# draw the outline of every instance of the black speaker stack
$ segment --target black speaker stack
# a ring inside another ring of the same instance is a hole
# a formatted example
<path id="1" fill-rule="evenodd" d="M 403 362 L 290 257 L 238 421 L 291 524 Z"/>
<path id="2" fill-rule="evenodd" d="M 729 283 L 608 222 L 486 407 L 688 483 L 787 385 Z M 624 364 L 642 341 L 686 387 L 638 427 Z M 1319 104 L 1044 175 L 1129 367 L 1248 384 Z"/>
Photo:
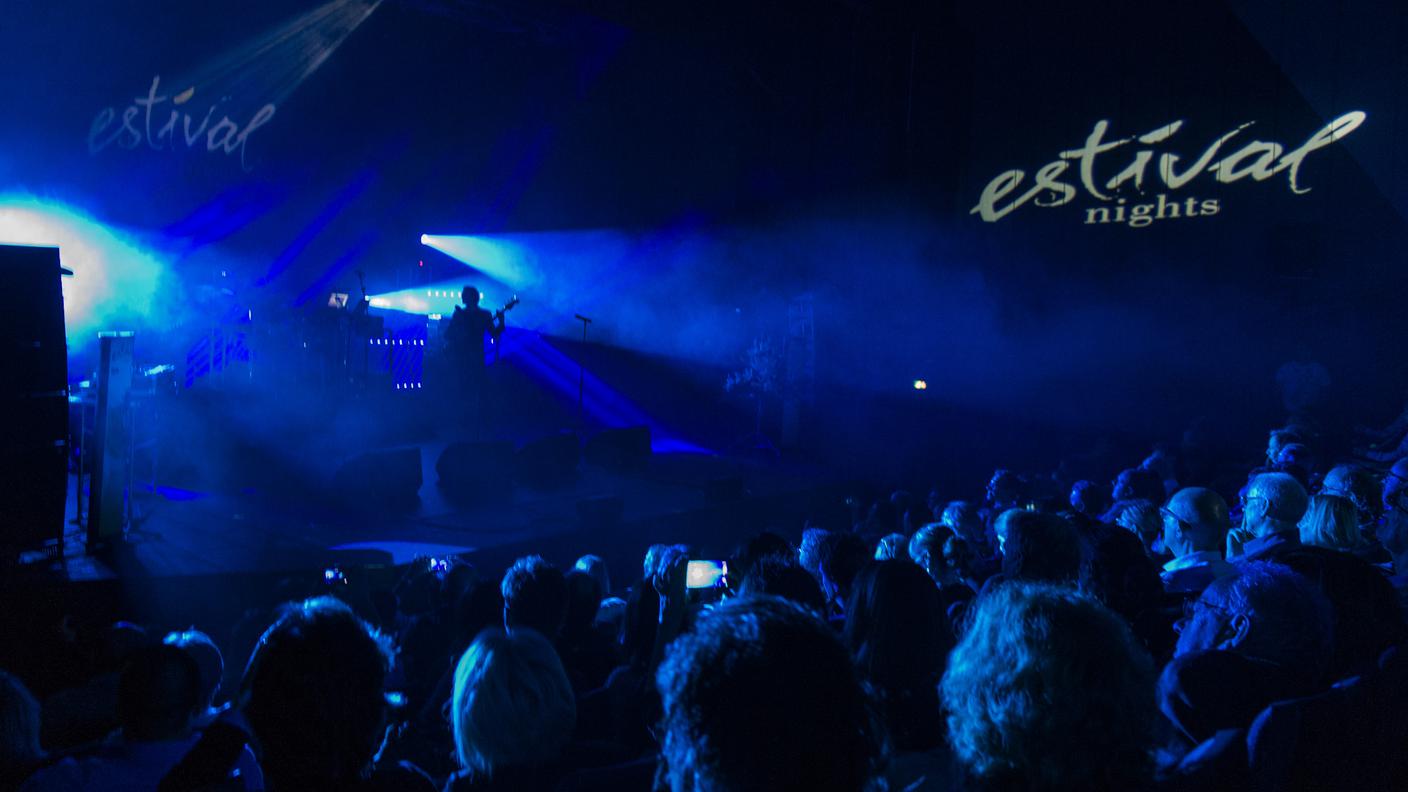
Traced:
<path id="1" fill-rule="evenodd" d="M 6 372 L 0 379 L 0 546 L 13 551 L 41 547 L 48 540 L 57 539 L 62 547 L 68 474 L 68 429 L 67 358 L 59 250 L 51 247 L 0 246 L 0 364 Z"/>

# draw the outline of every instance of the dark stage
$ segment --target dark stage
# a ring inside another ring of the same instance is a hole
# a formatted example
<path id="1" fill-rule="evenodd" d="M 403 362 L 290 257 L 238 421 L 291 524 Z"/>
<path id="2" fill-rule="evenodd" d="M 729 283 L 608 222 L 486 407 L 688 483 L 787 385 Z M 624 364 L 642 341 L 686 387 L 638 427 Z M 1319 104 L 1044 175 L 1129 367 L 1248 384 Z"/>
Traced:
<path id="1" fill-rule="evenodd" d="M 313 516 L 306 500 L 295 510 L 248 495 L 208 495 L 158 486 L 156 494 L 140 491 L 134 504 L 137 514 L 126 541 L 108 550 L 86 552 L 69 498 L 69 523 L 63 559 L 47 558 L 53 551 L 27 553 L 22 559 L 18 580 L 96 582 L 124 578 L 215 576 L 270 576 L 332 567 L 401 566 L 416 558 L 454 556 L 491 568 L 533 548 L 564 557 L 591 551 L 610 557 L 614 546 L 626 550 L 613 560 L 627 569 L 643 545 L 660 542 L 690 542 L 722 552 L 760 527 L 757 521 L 793 515 L 815 501 L 826 485 L 816 471 L 778 462 L 691 454 L 655 454 L 639 472 L 615 472 L 588 464 L 571 481 L 550 490 L 518 485 L 506 495 L 484 494 L 478 503 L 461 504 L 436 485 L 434 462 L 444 444 L 413 447 L 423 461 L 425 480 L 416 502 L 408 507 L 358 508 L 355 503 L 318 509 Z"/>

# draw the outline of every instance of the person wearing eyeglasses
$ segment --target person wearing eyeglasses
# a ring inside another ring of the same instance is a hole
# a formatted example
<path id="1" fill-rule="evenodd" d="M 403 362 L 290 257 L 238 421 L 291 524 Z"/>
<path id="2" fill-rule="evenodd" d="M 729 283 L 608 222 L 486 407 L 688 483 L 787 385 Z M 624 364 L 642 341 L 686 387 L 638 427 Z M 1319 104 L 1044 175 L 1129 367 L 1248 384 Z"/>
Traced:
<path id="1" fill-rule="evenodd" d="M 1308 506 L 1308 496 L 1304 487 L 1293 477 L 1284 472 L 1260 473 L 1252 478 L 1243 495 L 1242 524 L 1228 532 L 1226 557 L 1230 560 L 1273 560 L 1277 554 L 1300 544 L 1298 524 Z"/>
<path id="2" fill-rule="evenodd" d="M 1164 565 L 1161 575 L 1166 592 L 1177 594 L 1198 594 L 1214 581 L 1235 573 L 1235 568 L 1223 558 L 1224 538 L 1230 525 L 1228 504 L 1216 491 L 1199 487 L 1188 487 L 1178 491 L 1160 511 L 1163 523 L 1163 545 L 1175 557 Z"/>
<path id="3" fill-rule="evenodd" d="M 1283 565 L 1267 562 L 1239 563 L 1235 572 L 1209 585 L 1197 599 L 1186 602 L 1183 618 L 1174 625 L 1179 636 L 1174 659 L 1165 667 L 1158 684 L 1159 708 L 1176 728 L 1195 744 L 1225 729 L 1247 729 L 1260 712 L 1273 702 L 1315 694 L 1324 688 L 1332 654 L 1333 612 L 1329 603 L 1313 582 Z"/>

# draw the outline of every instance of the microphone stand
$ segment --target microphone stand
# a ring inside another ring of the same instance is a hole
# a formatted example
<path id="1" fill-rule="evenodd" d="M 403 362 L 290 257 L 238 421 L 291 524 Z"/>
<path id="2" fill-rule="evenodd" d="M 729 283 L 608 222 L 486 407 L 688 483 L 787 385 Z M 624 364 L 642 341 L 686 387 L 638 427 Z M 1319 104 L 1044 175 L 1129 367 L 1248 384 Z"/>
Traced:
<path id="1" fill-rule="evenodd" d="M 579 356 L 579 430 L 584 436 L 586 426 L 585 421 L 584 398 L 584 369 L 582 357 L 586 353 L 587 329 L 592 320 L 580 314 L 574 314 L 575 318 L 583 323 L 583 332 L 582 336 L 583 348 Z"/>

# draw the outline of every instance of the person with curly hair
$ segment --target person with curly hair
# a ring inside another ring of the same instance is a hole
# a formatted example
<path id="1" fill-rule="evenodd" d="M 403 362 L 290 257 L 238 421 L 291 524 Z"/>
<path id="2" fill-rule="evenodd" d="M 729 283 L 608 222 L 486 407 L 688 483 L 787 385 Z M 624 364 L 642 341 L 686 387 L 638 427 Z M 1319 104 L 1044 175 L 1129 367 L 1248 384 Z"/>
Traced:
<path id="1" fill-rule="evenodd" d="M 840 638 L 817 616 L 798 605 L 770 596 L 736 598 L 702 616 L 694 631 L 675 640 L 657 674 L 657 684 L 663 705 L 661 767 L 664 784 L 675 792 L 698 790 L 729 792 L 808 790 L 819 792 L 863 792 L 881 780 L 884 730 L 864 691 L 858 669 Z"/>
<path id="2" fill-rule="evenodd" d="M 1134 790 L 1150 788 L 1157 713 L 1152 662 L 1122 619 L 1091 598 L 1065 586 L 1011 581 L 976 601 L 969 627 L 950 657 L 939 691 L 946 710 L 950 743 L 975 788 L 985 790 Z"/>

